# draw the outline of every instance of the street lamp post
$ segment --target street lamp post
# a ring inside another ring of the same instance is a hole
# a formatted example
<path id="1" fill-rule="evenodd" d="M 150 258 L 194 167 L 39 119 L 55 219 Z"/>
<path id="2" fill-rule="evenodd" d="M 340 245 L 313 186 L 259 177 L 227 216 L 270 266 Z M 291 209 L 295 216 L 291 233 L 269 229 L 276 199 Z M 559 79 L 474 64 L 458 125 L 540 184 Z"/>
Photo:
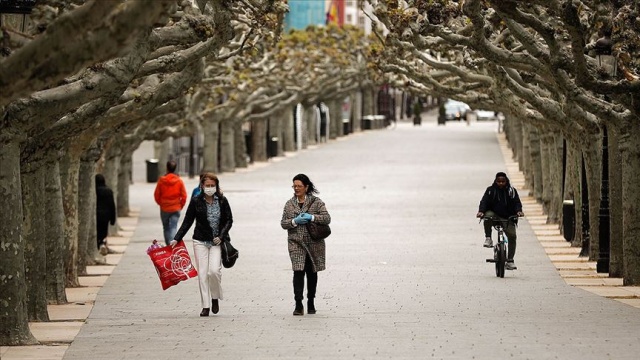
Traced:
<path id="1" fill-rule="evenodd" d="M 608 273 L 610 260 L 610 220 L 609 197 L 608 144 L 608 138 L 607 129 L 605 125 L 602 126 L 603 137 L 602 144 L 602 168 L 601 197 L 599 209 L 599 251 L 596 268 L 598 273 Z M 604 69 L 609 77 L 615 78 L 617 74 L 616 58 L 612 55 L 612 41 L 607 33 L 605 36 L 596 41 L 595 45 L 596 59 L 600 67 Z"/>

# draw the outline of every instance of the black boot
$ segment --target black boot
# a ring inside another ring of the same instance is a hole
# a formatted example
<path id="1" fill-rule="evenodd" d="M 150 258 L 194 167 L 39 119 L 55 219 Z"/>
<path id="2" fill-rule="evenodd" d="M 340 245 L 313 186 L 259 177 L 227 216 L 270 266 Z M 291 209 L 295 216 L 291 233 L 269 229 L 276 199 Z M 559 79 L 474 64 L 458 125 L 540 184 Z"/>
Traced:
<path id="1" fill-rule="evenodd" d="M 304 284 L 304 271 L 294 271 L 293 279 L 294 297 L 296 305 L 294 310 L 293 315 L 304 315 L 304 308 L 302 302 L 303 298 Z"/>
<path id="2" fill-rule="evenodd" d="M 307 280 L 307 314 L 315 314 L 316 312 L 314 301 L 316 295 L 316 291 L 318 278 L 317 272 L 309 271 L 306 272 Z"/>
<path id="3" fill-rule="evenodd" d="M 314 304 L 314 300 L 313 298 L 309 298 L 307 301 L 307 313 L 310 314 L 316 314 L 316 310 Z"/>
<path id="4" fill-rule="evenodd" d="M 304 315 L 304 307 L 302 303 L 302 301 L 296 301 L 295 310 L 294 308 L 293 315 L 300 316 Z"/>
<path id="5" fill-rule="evenodd" d="M 201 317 L 205 317 L 209 316 L 209 313 L 210 309 L 208 308 L 203 308 L 200 314 Z"/>

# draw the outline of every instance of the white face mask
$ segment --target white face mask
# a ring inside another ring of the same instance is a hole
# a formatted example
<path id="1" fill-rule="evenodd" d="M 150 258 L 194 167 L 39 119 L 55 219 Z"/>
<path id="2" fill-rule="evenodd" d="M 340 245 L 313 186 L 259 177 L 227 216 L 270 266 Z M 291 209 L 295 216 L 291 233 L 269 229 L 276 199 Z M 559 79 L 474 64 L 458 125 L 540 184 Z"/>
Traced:
<path id="1" fill-rule="evenodd" d="M 204 188 L 204 193 L 209 196 L 213 196 L 215 194 L 216 188 L 214 187 L 206 187 L 208 188 Z"/>

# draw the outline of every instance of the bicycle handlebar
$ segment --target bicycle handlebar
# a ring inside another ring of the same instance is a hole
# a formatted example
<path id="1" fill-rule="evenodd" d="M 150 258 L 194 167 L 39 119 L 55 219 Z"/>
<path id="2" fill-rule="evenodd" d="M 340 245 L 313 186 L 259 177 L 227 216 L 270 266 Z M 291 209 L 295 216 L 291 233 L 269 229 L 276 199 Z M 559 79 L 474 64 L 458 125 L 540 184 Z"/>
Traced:
<path id="1" fill-rule="evenodd" d="M 517 226 L 517 222 L 515 221 L 520 217 L 517 215 L 513 215 L 511 216 L 510 216 L 505 220 L 495 216 L 491 217 L 484 216 L 480 218 L 479 223 L 483 221 L 492 221 L 499 224 L 496 225 L 502 226 L 504 228 L 506 228 L 510 222 Z M 501 225 L 506 222 L 506 226 Z"/>

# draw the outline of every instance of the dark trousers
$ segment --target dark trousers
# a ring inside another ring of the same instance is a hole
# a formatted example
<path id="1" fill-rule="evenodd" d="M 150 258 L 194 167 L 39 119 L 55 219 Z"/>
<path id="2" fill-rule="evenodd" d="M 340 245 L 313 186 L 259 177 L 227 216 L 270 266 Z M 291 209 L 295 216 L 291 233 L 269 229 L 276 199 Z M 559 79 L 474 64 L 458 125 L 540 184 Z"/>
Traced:
<path id="1" fill-rule="evenodd" d="M 508 260 L 513 261 L 516 251 L 517 238 L 516 227 L 513 223 L 509 223 L 507 227 L 503 230 L 507 236 L 508 240 Z M 491 237 L 493 225 L 492 221 L 484 221 L 484 225 L 485 237 Z M 485 217 L 492 217 L 497 216 L 494 212 L 489 210 L 485 213 Z M 502 221 L 506 221 L 508 219 L 498 218 Z"/>
<path id="2" fill-rule="evenodd" d="M 304 278 L 306 273 L 307 281 L 307 299 L 314 299 L 316 294 L 317 283 L 318 277 L 317 272 L 314 272 L 312 262 L 308 254 L 305 260 L 305 266 L 303 271 L 294 271 L 293 277 L 294 299 L 297 301 L 303 301 L 304 283 Z"/>

